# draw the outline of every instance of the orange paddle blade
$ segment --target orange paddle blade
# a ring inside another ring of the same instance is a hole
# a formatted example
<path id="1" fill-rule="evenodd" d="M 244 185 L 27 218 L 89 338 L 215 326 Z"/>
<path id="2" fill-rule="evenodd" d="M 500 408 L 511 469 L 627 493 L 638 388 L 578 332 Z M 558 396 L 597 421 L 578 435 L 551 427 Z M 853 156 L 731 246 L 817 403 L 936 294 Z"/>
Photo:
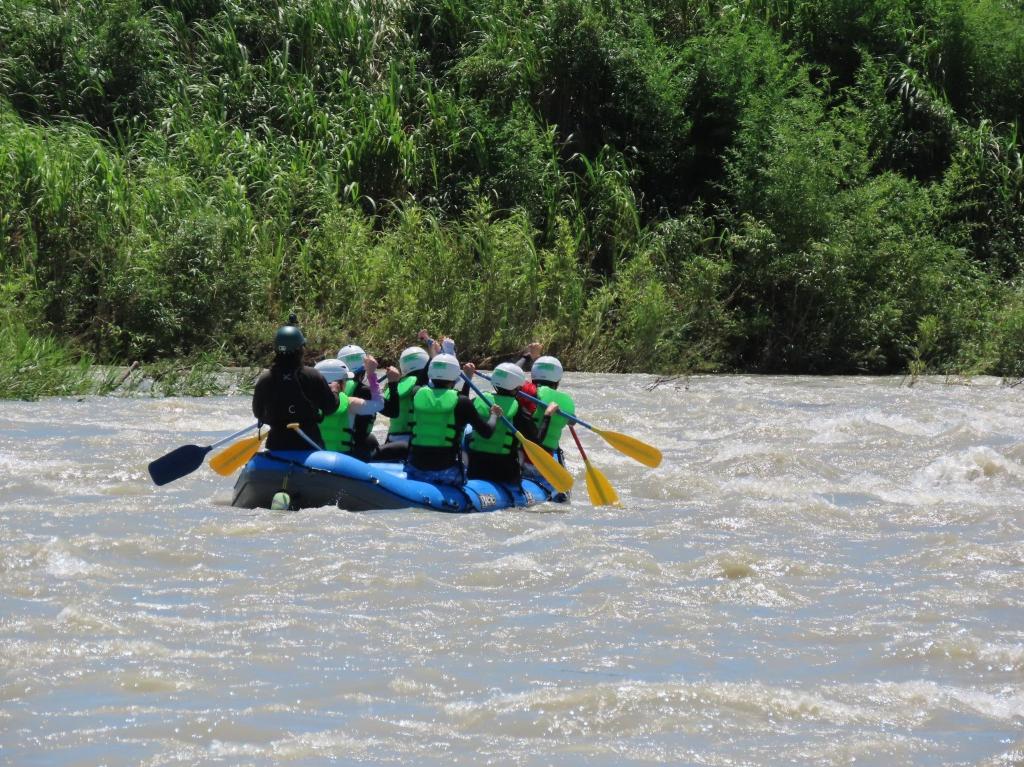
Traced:
<path id="1" fill-rule="evenodd" d="M 609 444 L 624 454 L 643 464 L 653 468 L 659 466 L 662 460 L 662 452 L 656 448 L 633 437 L 624 434 L 594 428 L 593 431 L 597 433 Z"/>
<path id="2" fill-rule="evenodd" d="M 574 484 L 574 480 L 571 474 L 548 452 L 542 447 L 524 437 L 520 432 L 515 432 L 516 436 L 533 464 L 545 479 L 559 492 L 568 492 Z"/>
<path id="3" fill-rule="evenodd" d="M 590 500 L 593 506 L 612 505 L 619 505 L 620 501 L 616 492 L 602 472 L 591 464 L 589 460 L 586 460 L 586 483 Z"/>
<path id="4" fill-rule="evenodd" d="M 227 447 L 212 457 L 209 462 L 212 469 L 222 476 L 229 476 L 239 469 L 253 457 L 268 434 L 266 432 L 260 435 L 243 439 Z"/>

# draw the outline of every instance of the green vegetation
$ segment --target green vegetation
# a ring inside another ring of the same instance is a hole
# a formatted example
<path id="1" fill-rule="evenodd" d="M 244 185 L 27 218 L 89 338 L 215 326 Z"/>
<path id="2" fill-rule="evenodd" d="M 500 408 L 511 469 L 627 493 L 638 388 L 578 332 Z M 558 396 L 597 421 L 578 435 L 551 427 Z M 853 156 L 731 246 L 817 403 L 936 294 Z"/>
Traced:
<path id="1" fill-rule="evenodd" d="M 0 289 L 5 300 L 0 396 L 24 396 L 25 359 L 91 361 L 201 359 L 175 386 L 207 388 L 210 362 L 249 365 L 267 361 L 273 329 L 295 308 L 313 345 L 332 350 L 351 339 L 391 359 L 424 326 L 455 336 L 466 359 L 512 352 L 536 337 L 576 369 L 669 372 L 696 370 L 824 372 L 955 371 L 1024 376 L 1024 132 L 1024 8 L 1006 0 L 710 0 L 137 0 L 0 0 Z"/>
<path id="2" fill-rule="evenodd" d="M 106 381 L 94 381 L 91 376 L 91 361 L 84 357 L 76 364 L 68 364 L 71 358 L 67 349 L 53 339 L 34 337 L 23 328 L 15 325 L 0 325 L 0 398 L 35 399 L 42 395 L 69 395 L 98 392 L 107 388 Z"/>

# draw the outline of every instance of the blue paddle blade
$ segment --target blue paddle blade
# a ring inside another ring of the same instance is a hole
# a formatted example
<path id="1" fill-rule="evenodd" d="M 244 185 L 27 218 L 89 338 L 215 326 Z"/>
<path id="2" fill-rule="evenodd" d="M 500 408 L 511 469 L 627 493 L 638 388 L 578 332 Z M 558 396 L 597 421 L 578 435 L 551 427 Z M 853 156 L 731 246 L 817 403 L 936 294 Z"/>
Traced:
<path id="1" fill-rule="evenodd" d="M 212 448 L 211 446 L 203 447 L 195 445 L 184 445 L 153 461 L 148 466 L 148 471 L 154 483 L 158 486 L 163 485 L 189 474 L 202 464 L 206 455 Z"/>

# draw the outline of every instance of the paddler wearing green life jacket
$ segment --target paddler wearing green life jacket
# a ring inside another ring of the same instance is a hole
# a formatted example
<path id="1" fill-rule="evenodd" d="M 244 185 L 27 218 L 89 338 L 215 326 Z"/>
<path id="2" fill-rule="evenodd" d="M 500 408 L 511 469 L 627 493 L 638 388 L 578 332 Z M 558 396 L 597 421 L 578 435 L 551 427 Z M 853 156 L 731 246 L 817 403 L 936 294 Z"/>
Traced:
<path id="1" fill-rule="evenodd" d="M 486 418 L 479 412 L 469 397 L 456 391 L 454 386 L 462 371 L 455 355 L 441 353 L 435 356 L 428 365 L 429 386 L 414 386 L 412 393 L 414 414 L 409 454 L 406 464 L 406 475 L 410 479 L 442 484 L 461 485 L 465 481 L 461 461 L 461 441 L 468 424 L 485 439 L 493 436 L 498 419 L 502 412 L 498 404 L 488 407 Z"/>
<path id="2" fill-rule="evenodd" d="M 484 479 L 496 482 L 518 483 L 522 477 L 519 442 L 503 421 L 498 421 L 493 434 L 487 438 L 474 430 L 467 439 L 467 476 L 471 479 Z M 537 425 L 530 412 L 517 401 L 516 396 L 526 381 L 526 374 L 518 365 L 511 363 L 502 363 L 495 368 L 491 377 L 491 383 L 495 391 L 492 400 L 512 422 L 514 427 L 530 441 L 536 441 L 538 437 Z M 489 408 L 485 401 L 478 397 L 472 401 L 481 418 L 488 416 Z M 471 377 L 476 368 L 467 363 L 467 375 Z"/>
<path id="3" fill-rule="evenodd" d="M 404 461 L 408 454 L 408 447 L 412 432 L 413 388 L 427 384 L 427 367 L 431 357 L 425 348 L 414 346 L 405 349 L 400 355 L 398 368 L 389 367 L 387 371 L 388 379 L 388 388 L 384 395 L 384 405 L 380 413 L 390 419 L 388 434 L 385 442 L 376 455 L 376 460 L 398 462 Z"/>
<path id="4" fill-rule="evenodd" d="M 357 434 L 355 429 L 356 421 L 359 416 L 372 416 L 381 410 L 384 404 L 376 377 L 377 362 L 373 357 L 365 356 L 361 362 L 367 374 L 369 398 L 350 396 L 345 393 L 346 384 L 354 380 L 353 376 L 345 362 L 339 359 L 326 359 L 316 364 L 316 368 L 328 383 L 331 389 L 338 395 L 339 405 L 336 411 L 324 417 L 319 426 L 325 449 L 341 453 L 356 455 Z"/>
<path id="5" fill-rule="evenodd" d="M 546 408 L 537 407 L 533 414 L 537 429 L 537 442 L 556 457 L 560 462 L 564 463 L 559 443 L 563 431 L 569 422 L 556 411 L 560 410 L 571 415 L 575 415 L 575 403 L 567 393 L 557 390 L 563 375 L 563 368 L 559 360 L 552 356 L 541 356 L 534 361 L 531 370 L 531 378 L 537 390 L 535 396 L 546 404 Z"/>
<path id="6" fill-rule="evenodd" d="M 365 351 L 357 344 L 347 344 L 341 348 L 337 354 L 337 359 L 345 363 L 352 375 L 348 380 L 342 382 L 341 394 L 366 400 L 373 399 L 364 365 Z M 358 459 L 365 461 L 373 460 L 380 447 L 377 438 L 373 433 L 377 411 L 365 415 L 357 414 L 354 419 L 351 454 Z"/>

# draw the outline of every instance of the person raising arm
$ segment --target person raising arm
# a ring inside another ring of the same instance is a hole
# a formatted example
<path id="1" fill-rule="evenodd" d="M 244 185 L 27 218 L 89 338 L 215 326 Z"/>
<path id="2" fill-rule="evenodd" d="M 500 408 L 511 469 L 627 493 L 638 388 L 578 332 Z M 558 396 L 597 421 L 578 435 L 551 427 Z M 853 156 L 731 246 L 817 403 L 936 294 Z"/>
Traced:
<path id="1" fill-rule="evenodd" d="M 373 416 L 383 408 L 384 403 L 376 376 L 377 362 L 372 356 L 365 356 L 361 364 L 365 368 L 367 388 L 370 398 L 350 396 L 345 392 L 345 386 L 354 379 L 346 363 L 339 359 L 328 359 L 316 364 L 316 369 L 321 372 L 331 388 L 339 396 L 339 407 L 334 413 L 325 417 L 321 429 L 326 449 L 362 458 L 357 452 L 358 439 L 357 424 L 360 417 Z"/>

